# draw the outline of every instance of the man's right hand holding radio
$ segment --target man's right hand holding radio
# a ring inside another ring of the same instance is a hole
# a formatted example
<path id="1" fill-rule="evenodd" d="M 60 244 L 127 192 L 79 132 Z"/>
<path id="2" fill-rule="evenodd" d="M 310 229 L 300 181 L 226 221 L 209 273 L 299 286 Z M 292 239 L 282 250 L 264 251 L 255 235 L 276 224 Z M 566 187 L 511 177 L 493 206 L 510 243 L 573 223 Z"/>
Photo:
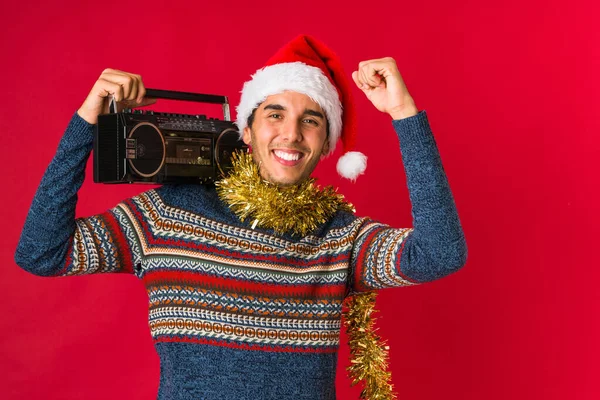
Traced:
<path id="1" fill-rule="evenodd" d="M 79 116 L 91 124 L 97 124 L 99 115 L 109 113 L 108 96 L 113 95 L 117 104 L 117 112 L 125 108 L 141 107 L 156 103 L 157 98 L 145 98 L 146 90 L 140 75 L 129 73 L 123 71 L 107 68 L 102 73 L 99 78 L 95 83 L 87 98 L 77 112 Z"/>

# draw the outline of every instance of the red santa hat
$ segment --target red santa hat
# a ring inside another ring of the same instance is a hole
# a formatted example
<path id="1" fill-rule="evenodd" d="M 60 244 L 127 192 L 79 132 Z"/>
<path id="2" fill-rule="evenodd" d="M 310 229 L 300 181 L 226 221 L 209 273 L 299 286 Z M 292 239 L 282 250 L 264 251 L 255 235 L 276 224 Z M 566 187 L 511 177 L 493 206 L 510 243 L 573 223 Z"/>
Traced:
<path id="1" fill-rule="evenodd" d="M 321 106 L 325 113 L 329 126 L 329 155 L 335 150 L 338 140 L 342 141 L 344 154 L 337 162 L 337 171 L 343 177 L 354 180 L 366 170 L 366 156 L 359 152 L 353 151 L 356 139 L 356 116 L 349 82 L 343 70 L 341 62 L 335 53 L 313 37 L 301 34 L 283 47 L 268 61 L 264 67 L 256 71 L 244 85 L 241 94 L 240 104 L 236 107 L 237 117 L 236 123 L 242 136 L 248 119 L 254 109 L 260 105 L 267 97 L 287 90 L 305 94 Z"/>

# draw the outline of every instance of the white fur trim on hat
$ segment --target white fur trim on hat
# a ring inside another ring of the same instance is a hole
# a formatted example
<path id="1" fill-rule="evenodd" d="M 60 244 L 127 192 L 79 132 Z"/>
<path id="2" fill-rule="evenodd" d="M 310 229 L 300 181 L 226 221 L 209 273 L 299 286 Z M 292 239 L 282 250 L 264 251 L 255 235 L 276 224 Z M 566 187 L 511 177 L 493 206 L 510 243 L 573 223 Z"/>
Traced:
<path id="1" fill-rule="evenodd" d="M 363 174 L 366 168 L 367 157 L 363 153 L 352 151 L 346 153 L 341 157 L 340 157 L 337 163 L 337 170 L 339 174 L 343 177 L 354 181 L 359 175 Z"/>
<path id="2" fill-rule="evenodd" d="M 301 62 L 293 62 L 270 65 L 260 69 L 253 75 L 251 80 L 245 83 L 241 92 L 240 104 L 236 107 L 237 117 L 236 122 L 241 138 L 248 119 L 254 109 L 264 101 L 268 96 L 281 93 L 287 90 L 305 94 L 321 106 L 325 113 L 329 124 L 329 154 L 333 153 L 337 142 L 340 137 L 342 129 L 342 106 L 336 88 L 319 68 L 310 66 Z"/>

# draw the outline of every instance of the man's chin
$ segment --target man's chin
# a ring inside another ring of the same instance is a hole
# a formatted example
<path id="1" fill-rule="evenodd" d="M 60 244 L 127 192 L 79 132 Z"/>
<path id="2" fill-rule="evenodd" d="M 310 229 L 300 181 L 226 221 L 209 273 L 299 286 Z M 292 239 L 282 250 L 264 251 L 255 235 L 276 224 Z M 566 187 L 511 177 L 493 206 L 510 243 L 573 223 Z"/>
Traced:
<path id="1" fill-rule="evenodd" d="M 301 182 L 301 179 L 277 179 L 273 180 L 270 180 L 270 182 L 277 185 L 278 186 L 283 187 L 287 187 L 296 185 Z"/>
<path id="2" fill-rule="evenodd" d="M 301 177 L 290 177 L 286 176 L 272 177 L 274 176 L 264 177 L 263 175 L 263 179 L 264 178 L 271 183 L 281 187 L 293 186 L 298 184 L 304 179 Z"/>
<path id="3" fill-rule="evenodd" d="M 291 187 L 296 185 L 300 183 L 300 181 L 295 181 L 293 182 L 283 182 L 277 183 L 276 182 L 277 186 L 285 188 L 286 187 Z"/>

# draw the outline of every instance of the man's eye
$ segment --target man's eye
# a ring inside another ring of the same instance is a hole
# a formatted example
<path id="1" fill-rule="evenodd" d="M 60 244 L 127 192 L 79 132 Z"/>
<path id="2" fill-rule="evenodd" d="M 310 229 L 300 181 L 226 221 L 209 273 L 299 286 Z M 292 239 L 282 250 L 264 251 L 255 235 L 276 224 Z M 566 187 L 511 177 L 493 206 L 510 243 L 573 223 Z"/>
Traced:
<path id="1" fill-rule="evenodd" d="M 274 117 L 278 119 L 279 117 L 280 119 L 280 114 L 272 114 L 268 116 L 270 117 Z"/>
<path id="2" fill-rule="evenodd" d="M 314 120 L 310 119 L 305 119 L 305 122 L 308 122 L 314 124 L 316 126 L 318 126 L 318 122 Z"/>

